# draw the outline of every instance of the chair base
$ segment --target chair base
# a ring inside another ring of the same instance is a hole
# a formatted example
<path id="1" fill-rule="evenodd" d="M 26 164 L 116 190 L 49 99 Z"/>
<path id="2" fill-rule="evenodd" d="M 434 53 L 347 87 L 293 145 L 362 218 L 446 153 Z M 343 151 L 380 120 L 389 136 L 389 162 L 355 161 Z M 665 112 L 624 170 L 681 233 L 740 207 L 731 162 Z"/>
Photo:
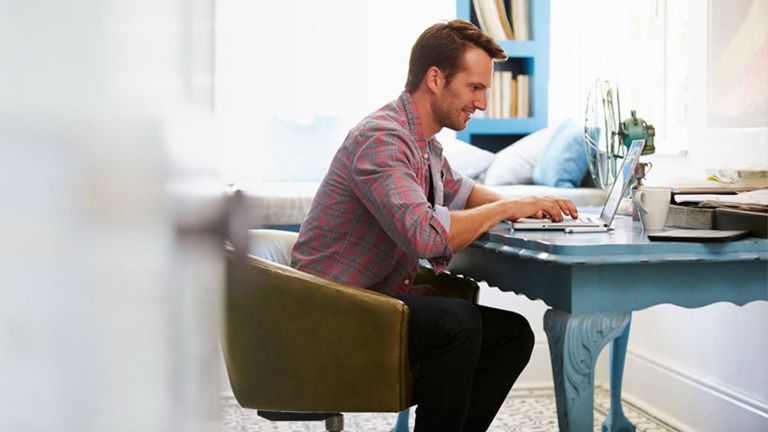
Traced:
<path id="1" fill-rule="evenodd" d="M 339 413 L 317 413 L 295 412 L 284 412 L 257 410 L 257 415 L 271 421 L 318 421 L 325 420 L 326 426 L 326 430 L 329 432 L 342 432 L 344 426 L 343 415 Z"/>

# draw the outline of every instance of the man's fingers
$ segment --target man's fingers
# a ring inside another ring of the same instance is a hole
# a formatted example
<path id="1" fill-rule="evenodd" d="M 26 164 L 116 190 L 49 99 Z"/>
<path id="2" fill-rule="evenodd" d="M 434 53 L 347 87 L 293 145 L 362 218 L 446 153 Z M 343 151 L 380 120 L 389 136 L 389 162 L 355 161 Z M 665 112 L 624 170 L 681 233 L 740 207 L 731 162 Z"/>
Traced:
<path id="1" fill-rule="evenodd" d="M 574 217 L 573 213 L 575 209 L 572 209 L 568 204 L 568 200 L 558 200 L 557 202 L 561 209 L 563 213 L 569 216 Z"/>
<path id="2" fill-rule="evenodd" d="M 546 198 L 554 202 L 558 207 L 560 212 L 573 218 L 578 218 L 578 210 L 575 205 L 571 200 L 559 198 L 551 196 L 547 196 Z"/>
<path id="3" fill-rule="evenodd" d="M 570 200 L 565 200 L 566 203 L 569 209 L 570 215 L 574 218 L 578 218 L 578 210 L 575 204 Z"/>
<path id="4" fill-rule="evenodd" d="M 529 217 L 542 218 L 546 217 L 557 222 L 564 220 L 564 214 L 574 218 L 578 218 L 578 211 L 572 201 L 551 196 L 544 196 L 542 197 L 531 197 L 524 200 L 528 205 L 534 207 L 529 209 L 534 213 L 527 213 Z"/>
<path id="5" fill-rule="evenodd" d="M 549 216 L 553 221 L 558 222 L 562 221 L 564 219 L 562 210 L 557 201 L 552 200 L 544 203 L 546 207 L 544 210 Z"/>

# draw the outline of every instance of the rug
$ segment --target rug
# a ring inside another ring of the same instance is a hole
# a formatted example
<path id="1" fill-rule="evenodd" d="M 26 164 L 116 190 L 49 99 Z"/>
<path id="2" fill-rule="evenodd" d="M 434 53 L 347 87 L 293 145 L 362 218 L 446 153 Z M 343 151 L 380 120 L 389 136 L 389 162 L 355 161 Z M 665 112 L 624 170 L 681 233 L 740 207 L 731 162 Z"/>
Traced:
<path id="1" fill-rule="evenodd" d="M 488 432 L 558 432 L 554 392 L 552 388 L 536 388 L 534 389 L 513 389 L 510 393 Z M 320 432 L 325 430 L 324 422 L 271 422 L 257 416 L 256 411 L 241 408 L 231 394 L 221 397 L 222 432 Z M 354 432 L 389 432 L 394 425 L 397 415 L 389 413 L 364 414 L 353 413 L 344 415 L 345 431 Z M 637 427 L 636 432 L 673 432 L 677 430 L 649 413 L 624 400 L 623 407 L 626 415 Z M 595 391 L 595 424 L 594 431 L 599 432 L 601 424 L 610 407 L 608 390 L 598 387 Z M 412 409 L 410 419 L 410 425 L 412 430 L 414 418 Z"/>

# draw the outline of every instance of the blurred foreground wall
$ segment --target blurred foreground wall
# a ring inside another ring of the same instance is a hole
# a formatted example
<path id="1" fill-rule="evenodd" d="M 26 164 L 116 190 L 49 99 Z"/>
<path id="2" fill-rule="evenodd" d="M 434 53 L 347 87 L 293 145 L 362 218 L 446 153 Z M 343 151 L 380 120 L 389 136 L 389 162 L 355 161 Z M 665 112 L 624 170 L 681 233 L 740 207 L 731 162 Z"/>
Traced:
<path id="1" fill-rule="evenodd" d="M 219 353 L 217 339 L 222 271 L 218 233 L 221 201 L 214 178 L 215 148 L 212 141 L 213 0 L 142 0 L 4 1 L 0 2 L 0 390 L 0 431 L 218 431 Z"/>

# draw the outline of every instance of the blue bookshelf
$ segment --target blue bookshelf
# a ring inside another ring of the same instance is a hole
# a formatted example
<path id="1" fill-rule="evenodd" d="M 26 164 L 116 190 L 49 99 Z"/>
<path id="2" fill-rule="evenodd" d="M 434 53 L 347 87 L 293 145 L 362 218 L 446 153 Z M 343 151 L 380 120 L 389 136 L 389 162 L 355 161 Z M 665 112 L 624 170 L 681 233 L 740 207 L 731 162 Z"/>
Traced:
<path id="1" fill-rule="evenodd" d="M 499 45 L 504 49 L 509 58 L 506 62 L 496 62 L 495 70 L 510 70 L 515 75 L 522 73 L 530 76 L 530 117 L 522 118 L 504 118 L 498 119 L 478 118 L 471 120 L 465 130 L 458 132 L 457 137 L 476 146 L 495 152 L 505 147 L 520 138 L 547 126 L 549 65 L 549 46 L 550 4 L 549 0 L 529 0 L 531 35 L 531 40 L 524 41 L 508 40 L 498 40 Z M 472 22 L 479 27 L 479 23 L 471 0 L 457 0 L 457 17 Z M 510 6 L 509 1 L 504 1 L 508 11 Z"/>

